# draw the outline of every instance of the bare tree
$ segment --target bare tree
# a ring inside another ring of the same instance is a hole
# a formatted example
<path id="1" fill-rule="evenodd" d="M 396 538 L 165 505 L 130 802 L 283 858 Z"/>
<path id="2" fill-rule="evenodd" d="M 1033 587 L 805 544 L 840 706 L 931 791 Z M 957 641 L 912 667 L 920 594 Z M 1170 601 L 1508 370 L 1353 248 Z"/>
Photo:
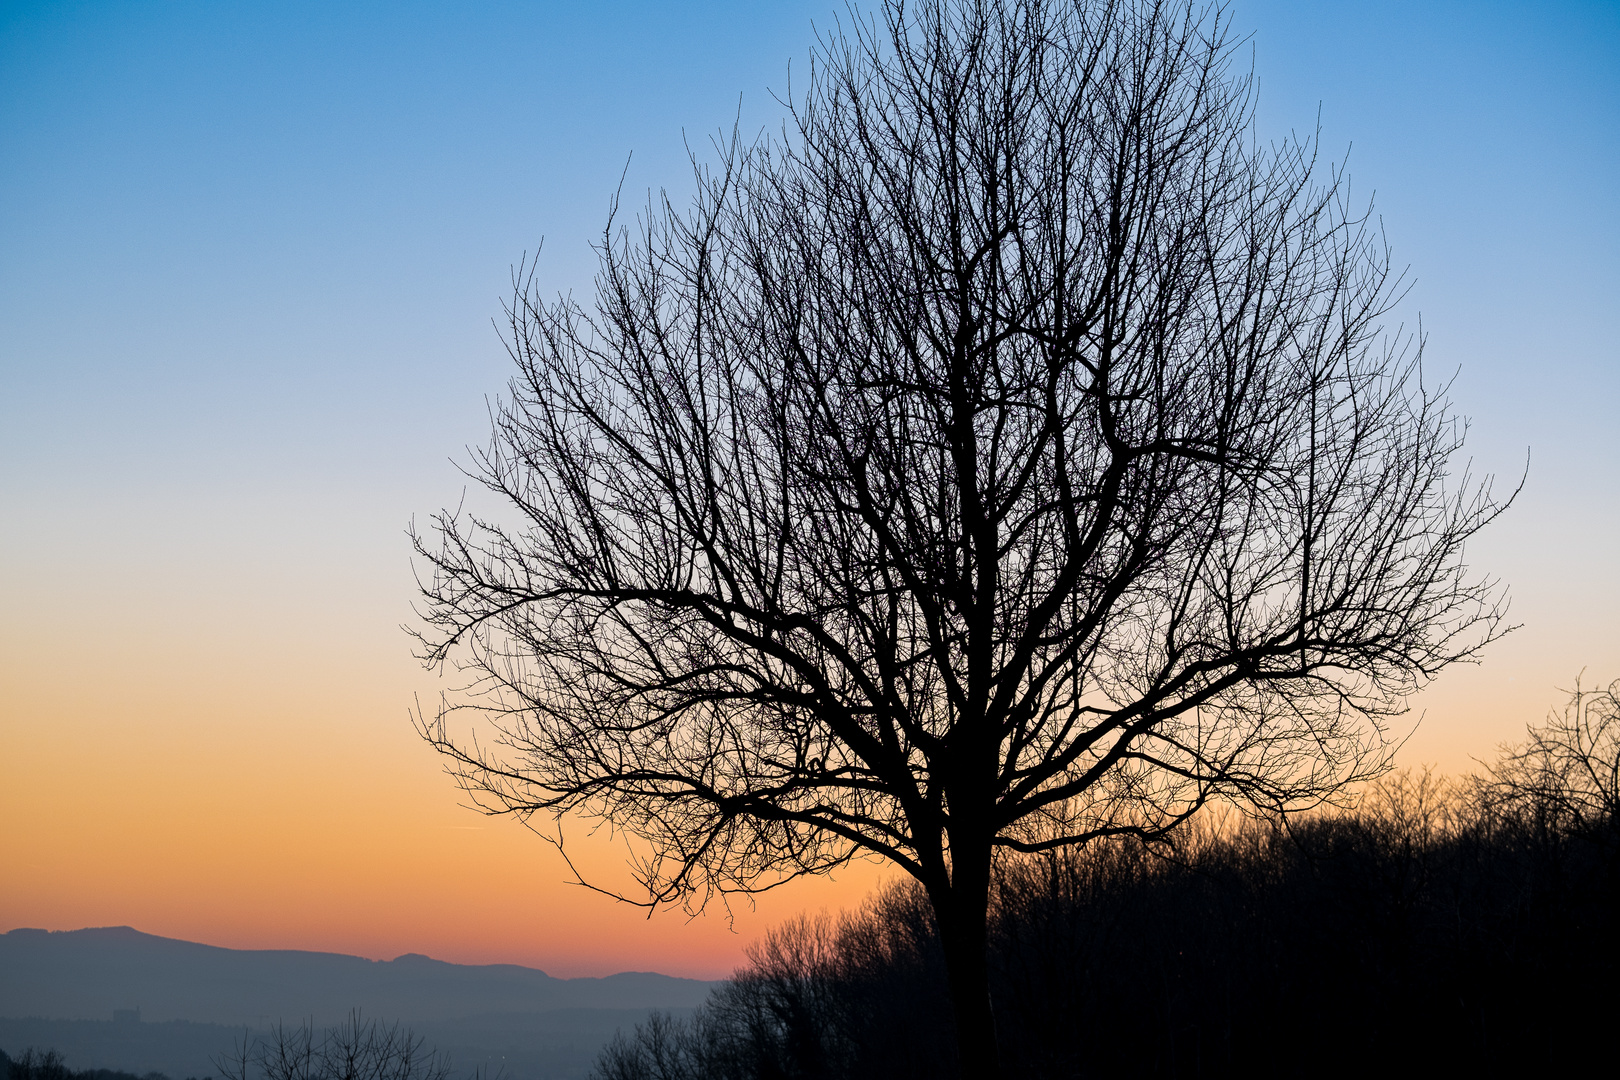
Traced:
<path id="1" fill-rule="evenodd" d="M 1554 832 L 1620 835 L 1620 679 L 1598 688 L 1582 688 L 1579 678 L 1562 712 L 1551 713 L 1542 726 L 1529 726 L 1524 744 L 1504 746 L 1499 761 L 1489 769 L 1483 784 L 1484 801 L 1494 809 L 1512 811 Z"/>
<path id="2" fill-rule="evenodd" d="M 555 821 L 582 814 L 638 839 L 635 869 L 647 903 L 702 903 L 876 855 L 918 879 L 934 907 L 948 961 L 962 1069 L 979 1077 L 997 1070 L 986 961 L 986 906 L 995 851 L 1037 852 L 1121 834 L 1156 838 L 1215 798 L 1282 807 L 1312 802 L 1384 769 L 1407 695 L 1505 630 L 1500 592 L 1463 566 L 1463 543 L 1503 508 L 1484 486 L 1452 473 L 1464 432 L 1443 391 L 1423 382 L 1420 342 L 1381 326 L 1402 288 L 1380 233 L 1308 140 L 1258 145 L 1252 95 L 1222 9 L 1150 0 L 886 0 L 877 18 L 856 16 L 819 42 L 806 89 L 780 136 L 721 147 L 689 210 L 655 203 L 634 230 L 605 230 L 594 304 L 544 300 L 520 270 L 508 314 L 516 376 L 469 471 L 507 511 L 442 513 L 414 540 L 424 562 L 421 658 L 463 672 L 462 687 L 417 723 L 485 810 Z"/>
<path id="3" fill-rule="evenodd" d="M 215 1062 L 225 1080 L 449 1080 L 449 1063 L 408 1028 L 365 1019 L 355 1010 L 344 1023 L 317 1034 L 310 1022 L 293 1029 L 279 1024 L 268 1036 L 250 1039 L 246 1036 L 226 1055 Z"/>

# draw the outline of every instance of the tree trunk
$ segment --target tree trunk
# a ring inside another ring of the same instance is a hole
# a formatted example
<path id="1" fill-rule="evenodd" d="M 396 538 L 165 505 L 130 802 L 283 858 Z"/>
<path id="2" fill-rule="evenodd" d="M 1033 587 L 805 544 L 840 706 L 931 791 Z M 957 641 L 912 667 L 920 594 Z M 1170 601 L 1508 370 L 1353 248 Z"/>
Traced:
<path id="1" fill-rule="evenodd" d="M 1000 1075 L 995 1022 L 991 999 L 988 958 L 988 857 L 983 868 L 958 866 L 947 892 L 932 899 L 947 970 L 959 1054 L 960 1074 L 965 1080 L 993 1080 Z"/>

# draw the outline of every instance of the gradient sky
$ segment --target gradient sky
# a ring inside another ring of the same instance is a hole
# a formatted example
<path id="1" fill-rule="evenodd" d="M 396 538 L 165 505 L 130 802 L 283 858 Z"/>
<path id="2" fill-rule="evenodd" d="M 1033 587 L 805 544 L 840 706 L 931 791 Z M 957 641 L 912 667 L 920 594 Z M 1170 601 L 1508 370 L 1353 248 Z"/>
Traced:
<path id="1" fill-rule="evenodd" d="M 696 147 L 738 115 L 751 131 L 780 114 L 771 98 L 834 7 L 830 3 L 407 4 L 0 3 L 0 883 L 0 929 L 121 924 L 213 944 L 529 963 L 563 976 L 642 968 L 713 977 L 729 973 L 750 937 L 793 910 L 852 905 L 881 877 L 871 866 L 780 892 L 735 919 L 643 914 L 567 884 L 557 856 L 515 824 L 470 813 L 406 721 L 413 694 L 437 693 L 400 631 L 413 596 L 405 524 L 460 496 L 453 458 L 485 436 L 485 398 L 503 389 L 507 363 L 492 325 L 512 264 L 543 241 L 542 282 L 588 295 L 594 238 L 628 156 L 627 195 L 687 190 L 683 130 Z M 1517 632 L 1416 700 L 1403 761 L 1460 773 L 1544 714 L 1584 668 L 1588 682 L 1620 676 L 1620 3 L 1248 2 L 1233 7 L 1238 26 L 1252 31 L 1264 134 L 1321 127 L 1323 146 L 1377 202 L 1396 255 L 1417 281 L 1403 316 L 1429 333 L 1428 369 L 1456 379 L 1475 472 L 1529 480 L 1511 513 L 1470 548 L 1469 561 L 1510 584 Z M 612 868 L 612 845 L 581 842 L 587 863 Z"/>

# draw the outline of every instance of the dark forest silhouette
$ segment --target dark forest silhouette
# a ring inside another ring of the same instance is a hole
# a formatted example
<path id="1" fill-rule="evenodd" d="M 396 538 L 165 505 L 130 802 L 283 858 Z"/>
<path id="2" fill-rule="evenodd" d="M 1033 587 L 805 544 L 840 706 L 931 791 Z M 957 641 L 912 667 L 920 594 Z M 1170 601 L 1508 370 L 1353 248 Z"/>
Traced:
<path id="1" fill-rule="evenodd" d="M 1399 773 L 1373 786 L 1354 809 L 1320 812 L 1291 820 L 1247 818 L 1183 828 L 1155 846 L 1124 838 L 998 865 L 991 921 L 991 961 L 1004 1075 L 1025 1077 L 1361 1074 L 1370 1062 L 1456 1074 L 1544 1073 L 1611 1052 L 1620 951 L 1620 686 L 1576 693 L 1569 706 L 1483 774 L 1449 782 L 1426 772 Z M 750 963 L 689 1021 L 658 1017 L 607 1048 L 597 1067 L 597 1080 L 765 1080 L 769 1078 L 942 1077 L 957 1071 L 943 959 L 931 910 L 915 884 L 892 885 L 852 916 L 790 921 L 752 951 Z"/>
<path id="2" fill-rule="evenodd" d="M 104 1068 L 77 1070 L 69 1068 L 63 1056 L 54 1049 L 38 1050 L 30 1046 L 14 1059 L 0 1050 L 0 1080 L 169 1080 L 165 1074 L 153 1072 L 143 1074 Z"/>

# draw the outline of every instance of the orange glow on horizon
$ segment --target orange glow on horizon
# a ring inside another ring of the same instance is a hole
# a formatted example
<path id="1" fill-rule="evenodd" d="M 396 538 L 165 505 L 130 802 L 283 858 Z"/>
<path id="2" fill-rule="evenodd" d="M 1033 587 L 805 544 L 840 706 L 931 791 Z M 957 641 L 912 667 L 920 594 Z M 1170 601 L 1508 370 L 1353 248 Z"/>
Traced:
<path id="1" fill-rule="evenodd" d="M 76 680 L 40 656 L 0 669 L 7 722 L 0 730 L 0 758 L 11 764 L 0 795 L 0 859 L 7 868 L 7 887 L 0 891 L 0 931 L 26 926 L 57 930 L 127 924 L 145 932 L 235 948 L 308 949 L 387 959 L 412 951 L 459 963 L 520 963 L 564 977 L 643 969 L 700 978 L 723 978 L 742 962 L 746 946 L 770 926 L 796 911 L 855 907 L 883 876 L 882 867 L 858 862 L 830 879 L 795 882 L 754 900 L 733 899 L 730 917 L 718 902 L 696 919 L 674 909 L 652 914 L 572 884 L 566 865 L 553 849 L 514 820 L 487 818 L 457 804 L 459 793 L 405 720 L 410 684 L 424 681 L 405 658 L 368 686 L 363 679 L 344 692 L 338 679 L 264 682 L 252 694 L 227 695 L 215 680 L 193 677 L 208 669 L 250 672 L 260 664 L 239 655 L 190 673 L 151 656 L 97 680 Z M 609 885 L 626 885 L 621 847 L 580 827 L 568 832 L 570 857 Z"/>
<path id="2" fill-rule="evenodd" d="M 653 915 L 574 885 L 558 854 L 514 820 L 486 818 L 458 805 L 458 793 L 406 722 L 403 705 L 424 677 L 403 657 L 374 656 L 346 686 L 335 668 L 355 659 L 340 650 L 297 657 L 310 677 L 269 679 L 275 655 L 244 654 L 200 636 L 190 640 L 192 664 L 178 666 L 138 647 L 109 678 L 79 680 L 19 642 L 3 674 L 7 715 L 27 719 L 0 730 L 0 756 L 12 765 L 0 798 L 0 858 L 8 868 L 8 886 L 0 896 L 0 930 L 26 926 L 60 929 L 127 924 L 150 933 L 237 948 L 290 948 L 349 953 L 385 960 L 410 951 L 461 963 L 521 963 L 564 977 L 643 969 L 702 978 L 724 977 L 742 962 L 747 945 L 774 924 L 799 911 L 851 909 L 894 871 L 869 863 L 856 863 L 831 879 L 802 881 L 734 907 L 732 919 L 717 905 L 696 919 L 674 910 Z M 1555 689 L 1505 675 L 1507 664 L 1453 671 L 1417 705 L 1429 713 L 1400 759 L 1462 773 L 1557 702 Z M 570 833 L 570 853 L 590 872 L 623 883 L 622 858 L 612 841 Z M 1521 669 L 1557 670 L 1545 657 L 1538 665 L 1511 637 L 1494 648 Z M 232 695 L 207 671 L 235 671 L 254 692 Z"/>

